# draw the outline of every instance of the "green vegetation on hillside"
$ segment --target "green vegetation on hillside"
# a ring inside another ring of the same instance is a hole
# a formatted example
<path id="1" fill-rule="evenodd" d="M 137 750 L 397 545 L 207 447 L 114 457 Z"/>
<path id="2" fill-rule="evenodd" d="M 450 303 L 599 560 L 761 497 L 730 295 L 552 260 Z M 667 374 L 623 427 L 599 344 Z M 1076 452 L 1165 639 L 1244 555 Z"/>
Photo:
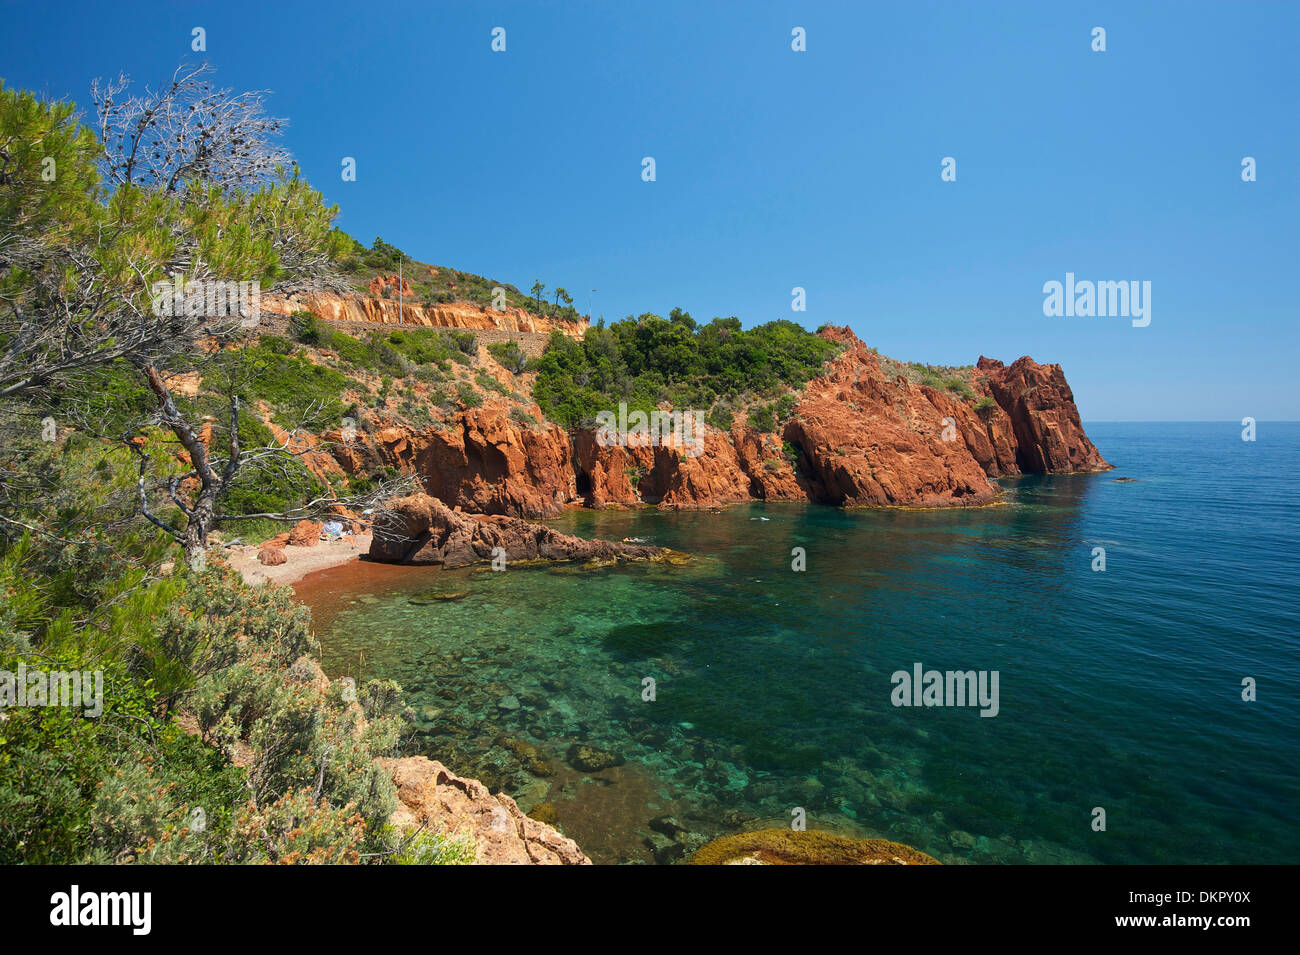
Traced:
<path id="1" fill-rule="evenodd" d="M 761 414 L 763 425 L 775 428 L 768 415 L 788 416 L 793 404 L 783 394 L 804 385 L 840 347 L 790 321 L 774 321 L 745 331 L 737 318 L 719 318 L 699 327 L 689 314 L 675 308 L 668 320 L 652 313 L 589 329 L 582 342 L 554 332 L 544 354 L 534 363 L 538 375 L 533 396 L 550 419 L 567 427 L 591 426 L 598 412 L 616 409 L 621 401 L 631 409 L 649 411 L 665 400 L 676 409 L 708 411 L 710 423 L 729 427 L 731 413 L 750 397 L 778 399 Z"/>
<path id="2" fill-rule="evenodd" d="M 305 610 L 280 588 L 249 589 L 227 570 L 157 572 L 170 540 L 134 514 L 134 466 L 126 449 L 102 450 L 94 440 L 73 434 L 58 443 L 34 442 L 22 448 L 22 481 L 34 491 L 22 519 L 36 531 L 0 534 L 0 671 L 100 673 L 102 713 L 86 716 L 89 706 L 16 706 L 6 699 L 0 724 L 0 863 L 149 862 L 356 862 L 362 852 L 387 850 L 399 841 L 386 828 L 393 802 L 392 784 L 373 766 L 372 757 L 394 753 L 403 727 L 395 684 L 381 682 L 356 691 L 361 711 L 351 708 L 338 683 L 324 697 L 310 686 L 318 671 L 303 657 L 316 651 Z"/>
<path id="3" fill-rule="evenodd" d="M 313 360 L 288 338 L 251 339 L 238 314 L 161 307 L 158 286 L 255 281 L 265 288 L 322 279 L 339 251 L 333 213 L 266 138 L 279 128 L 250 100 L 208 84 L 206 67 L 181 67 L 172 83 L 136 98 L 114 85 L 96 102 L 108 135 L 102 143 L 72 105 L 0 88 L 0 557 L 0 863 L 282 863 L 386 861 L 402 842 L 387 826 L 395 802 L 392 781 L 374 758 L 395 753 L 405 726 L 398 688 L 389 682 L 323 685 L 306 611 L 281 587 L 249 588 L 225 566 L 209 532 L 246 514 L 291 511 L 320 490 L 298 455 L 278 442 L 255 408 L 265 401 L 275 423 L 326 426 L 339 420 L 346 375 Z M 78 684 L 78 701 L 16 697 L 16 674 L 25 670 L 24 691 L 44 684 L 39 674 L 66 673 L 48 692 Z M 402 861 L 464 862 L 466 846 L 408 845 Z M 44 176 L 50 156 L 57 159 L 57 178 Z"/>
<path id="4" fill-rule="evenodd" d="M 976 395 L 969 381 L 974 366 L 949 366 L 931 365 L 915 362 L 903 362 L 882 356 L 878 356 L 882 372 L 891 377 L 902 376 L 913 384 L 930 387 L 942 392 L 946 391 L 965 401 L 973 401 Z"/>
<path id="5" fill-rule="evenodd" d="M 444 375 L 451 372 L 450 363 L 468 364 L 477 349 L 477 339 L 473 332 L 445 329 L 405 328 L 371 332 L 364 338 L 355 337 L 333 327 L 310 313 L 298 312 L 291 317 L 290 331 L 297 342 L 336 352 L 343 367 L 399 377 L 415 374 L 419 366 L 436 366 Z"/>
<path id="6" fill-rule="evenodd" d="M 462 302 L 495 307 L 494 288 L 503 288 L 505 304 L 564 321 L 578 322 L 581 317 L 570 296 L 564 288 L 553 288 L 548 296 L 545 287 L 539 280 L 532 285 L 532 295 L 521 292 L 515 285 L 463 271 L 416 261 L 403 251 L 377 237 L 369 249 L 353 237 L 338 231 L 339 240 L 347 249 L 340 261 L 340 267 L 358 291 L 365 290 L 371 281 L 379 275 L 399 275 L 412 291 L 406 301 L 427 306 Z"/>

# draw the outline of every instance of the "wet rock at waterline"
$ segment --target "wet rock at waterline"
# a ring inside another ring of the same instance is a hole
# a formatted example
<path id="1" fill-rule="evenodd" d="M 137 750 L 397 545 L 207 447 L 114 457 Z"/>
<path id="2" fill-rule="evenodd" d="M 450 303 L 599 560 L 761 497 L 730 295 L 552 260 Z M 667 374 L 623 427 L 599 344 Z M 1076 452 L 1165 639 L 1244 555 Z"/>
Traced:
<path id="1" fill-rule="evenodd" d="M 599 540 L 588 540 L 558 532 L 550 527 L 499 515 L 471 515 L 452 510 L 439 499 L 420 493 L 389 501 L 385 519 L 374 535 L 369 552 L 370 559 L 390 563 L 443 565 L 447 569 L 492 561 L 578 561 L 597 566 L 628 560 L 663 560 L 685 556 L 654 546 Z"/>
<path id="2" fill-rule="evenodd" d="M 796 831 L 784 829 L 763 829 L 722 837 L 706 844 L 694 853 L 690 860 L 691 864 L 702 865 L 761 864 L 792 865 L 938 865 L 939 861 L 924 853 L 902 844 L 880 839 L 854 839 L 822 831 Z"/>

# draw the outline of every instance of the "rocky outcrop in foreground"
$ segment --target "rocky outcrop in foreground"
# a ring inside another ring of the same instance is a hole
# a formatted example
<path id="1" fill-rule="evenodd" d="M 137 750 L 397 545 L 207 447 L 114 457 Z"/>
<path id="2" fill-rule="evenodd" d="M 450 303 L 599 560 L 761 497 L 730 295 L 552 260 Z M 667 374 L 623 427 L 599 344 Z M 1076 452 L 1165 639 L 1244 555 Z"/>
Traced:
<path id="1" fill-rule="evenodd" d="M 485 786 L 476 780 L 458 777 L 440 763 L 423 757 L 379 759 L 376 763 L 390 774 L 397 788 L 399 806 L 389 819 L 397 830 L 409 832 L 424 824 L 436 832 L 467 834 L 472 837 L 477 849 L 477 864 L 591 865 L 590 861 L 574 841 L 565 837 L 550 826 L 524 815 L 512 798 L 504 794 L 493 796 Z"/>
<path id="2" fill-rule="evenodd" d="M 453 510 L 436 498 L 420 493 L 392 500 L 386 506 L 386 513 L 377 525 L 369 553 L 371 559 L 385 562 L 411 564 L 436 564 L 451 568 L 490 560 L 501 555 L 509 562 L 534 560 L 575 561 L 606 563 L 622 560 L 646 560 L 669 559 L 682 556 L 658 547 L 600 540 L 590 540 L 563 534 L 551 528 L 514 518 L 497 515 L 471 515 Z"/>

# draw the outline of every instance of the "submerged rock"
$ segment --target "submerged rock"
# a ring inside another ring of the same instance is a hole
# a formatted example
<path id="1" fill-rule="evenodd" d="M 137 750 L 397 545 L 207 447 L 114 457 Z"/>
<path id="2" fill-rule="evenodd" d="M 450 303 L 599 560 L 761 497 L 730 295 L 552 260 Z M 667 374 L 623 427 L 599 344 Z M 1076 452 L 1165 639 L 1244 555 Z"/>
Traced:
<path id="1" fill-rule="evenodd" d="M 649 825 L 650 829 L 671 839 L 676 839 L 686 835 L 688 831 L 678 823 L 674 817 L 667 815 L 663 815 L 650 820 Z"/>
<path id="2" fill-rule="evenodd" d="M 976 838 L 970 833 L 963 830 L 953 830 L 948 835 L 949 841 L 954 848 L 970 850 L 974 849 L 976 845 Z"/>
<path id="3" fill-rule="evenodd" d="M 427 606 L 441 602 L 459 600 L 469 596 L 470 591 L 466 590 L 459 591 L 432 591 L 420 593 L 408 599 L 408 603 L 417 606 Z"/>
<path id="4" fill-rule="evenodd" d="M 881 839 L 858 840 L 819 830 L 803 831 L 771 828 L 725 836 L 707 843 L 692 855 L 689 863 L 698 865 L 745 864 L 825 865 L 920 865 L 939 864 L 938 860 L 911 847 Z"/>
<path id="5" fill-rule="evenodd" d="M 623 765 L 624 759 L 619 755 L 590 746 L 586 744 L 574 743 L 569 749 L 566 755 L 566 759 L 570 765 L 582 772 L 595 772 L 614 767 Z"/>
<path id="6" fill-rule="evenodd" d="M 532 808 L 527 814 L 531 818 L 547 825 L 554 826 L 558 821 L 558 813 L 554 804 L 550 802 L 542 802 Z"/>
<path id="7" fill-rule="evenodd" d="M 670 865 L 684 858 L 686 851 L 682 844 L 658 832 L 654 832 L 644 840 L 644 845 L 651 853 L 656 863 L 660 865 Z"/>

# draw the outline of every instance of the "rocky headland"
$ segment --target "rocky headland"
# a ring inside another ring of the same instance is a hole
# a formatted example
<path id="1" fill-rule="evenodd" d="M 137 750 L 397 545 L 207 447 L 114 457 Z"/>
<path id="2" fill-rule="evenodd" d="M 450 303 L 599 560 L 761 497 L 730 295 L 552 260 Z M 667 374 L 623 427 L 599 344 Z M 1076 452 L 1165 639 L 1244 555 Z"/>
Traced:
<path id="1" fill-rule="evenodd" d="M 973 402 L 906 378 L 845 328 L 821 332 L 844 347 L 803 390 L 781 433 L 763 433 L 740 418 L 728 432 L 704 426 L 702 453 L 692 457 L 679 447 L 601 446 L 594 429 L 567 430 L 545 421 L 535 406 L 537 423 L 522 423 L 509 413 L 509 403 L 489 395 L 480 407 L 467 408 L 435 427 L 417 428 L 405 422 L 377 420 L 346 443 L 337 431 L 324 435 L 330 446 L 329 469 L 353 476 L 384 468 L 416 475 L 430 496 L 470 513 L 544 520 L 571 506 L 655 506 L 678 509 L 711 508 L 753 500 L 811 502 L 843 507 L 874 506 L 934 507 L 983 505 L 995 501 L 1000 493 L 992 478 L 1022 474 L 1098 471 L 1109 467 L 1085 433 L 1062 367 L 1022 357 L 1010 365 L 983 357 L 966 375 Z"/>

